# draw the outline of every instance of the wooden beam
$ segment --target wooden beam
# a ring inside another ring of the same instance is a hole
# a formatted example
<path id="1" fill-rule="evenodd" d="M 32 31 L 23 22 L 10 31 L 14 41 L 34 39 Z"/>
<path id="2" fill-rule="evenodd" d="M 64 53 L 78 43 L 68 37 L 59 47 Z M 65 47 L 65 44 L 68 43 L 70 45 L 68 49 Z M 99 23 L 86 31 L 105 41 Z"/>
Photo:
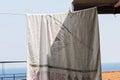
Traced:
<path id="1" fill-rule="evenodd" d="M 120 14 L 120 7 L 116 8 L 114 8 L 114 4 L 104 4 L 100 3 L 102 4 L 73 4 L 73 7 L 74 11 L 85 9 L 93 7 L 97 7 L 98 13 L 99 14 Z"/>

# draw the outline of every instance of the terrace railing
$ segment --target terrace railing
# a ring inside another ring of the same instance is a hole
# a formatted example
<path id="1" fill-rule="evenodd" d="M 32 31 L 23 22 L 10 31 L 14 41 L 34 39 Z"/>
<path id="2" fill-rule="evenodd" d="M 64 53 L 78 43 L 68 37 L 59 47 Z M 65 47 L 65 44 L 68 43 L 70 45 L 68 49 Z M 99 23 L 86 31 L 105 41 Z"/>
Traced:
<path id="1" fill-rule="evenodd" d="M 9 73 L 5 73 L 6 67 L 5 69 L 5 64 L 14 64 L 18 63 L 16 64 L 20 63 L 18 64 L 25 63 L 27 62 L 25 61 L 0 61 L 1 67 L 1 69 L 0 80 L 26 80 L 26 73 L 22 73 L 20 72 L 14 73 L 16 72 L 12 73 L 12 72 L 8 74 Z"/>

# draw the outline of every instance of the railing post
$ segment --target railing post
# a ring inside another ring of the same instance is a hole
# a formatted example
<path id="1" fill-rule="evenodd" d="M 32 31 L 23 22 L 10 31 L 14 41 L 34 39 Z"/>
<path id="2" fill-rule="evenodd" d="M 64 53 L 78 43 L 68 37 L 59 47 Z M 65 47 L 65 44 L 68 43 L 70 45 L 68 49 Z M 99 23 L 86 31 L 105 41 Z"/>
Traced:
<path id="1" fill-rule="evenodd" d="M 13 74 L 13 80 L 15 80 L 15 74 Z"/>
<path id="2" fill-rule="evenodd" d="M 1 77 L 1 80 L 3 80 L 3 77 Z"/>
<path id="3" fill-rule="evenodd" d="M 5 72 L 4 69 L 4 63 L 2 63 L 2 72 L 3 76 Z"/>
<path id="4" fill-rule="evenodd" d="M 5 70 L 4 66 L 5 68 L 4 63 L 2 63 L 2 76 L 3 74 L 2 80 L 6 80 L 4 79 L 5 77 Z"/>

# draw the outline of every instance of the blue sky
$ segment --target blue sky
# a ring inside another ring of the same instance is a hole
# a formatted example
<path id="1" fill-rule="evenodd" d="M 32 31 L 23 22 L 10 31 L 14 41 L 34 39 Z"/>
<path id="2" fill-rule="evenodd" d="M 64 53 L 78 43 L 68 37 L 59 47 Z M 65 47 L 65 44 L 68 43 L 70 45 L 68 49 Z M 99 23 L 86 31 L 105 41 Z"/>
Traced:
<path id="1" fill-rule="evenodd" d="M 110 15 L 99 15 L 99 22 L 100 34 L 101 48 L 102 62 L 105 63 L 116 62 L 120 62 L 120 48 L 119 50 L 120 46 L 120 35 L 119 37 L 120 33 L 120 15 L 116 15 L 110 14 L 112 15 L 108 14 Z"/>
<path id="2" fill-rule="evenodd" d="M 23 15 L 14 15 L 4 14 L 0 14 L 0 61 L 9 60 L 26 60 L 26 17 Z M 99 15 L 99 21 L 100 33 L 101 47 L 101 51 L 102 63 L 119 62 L 120 62 L 120 41 L 120 36 L 119 38 L 120 30 L 120 15 Z M 0 13 L 16 13 L 20 14 L 33 13 L 37 13 L 41 14 L 48 13 L 57 13 L 66 12 L 71 5 L 71 0 L 33 0 L 1 0 L 0 3 Z"/>

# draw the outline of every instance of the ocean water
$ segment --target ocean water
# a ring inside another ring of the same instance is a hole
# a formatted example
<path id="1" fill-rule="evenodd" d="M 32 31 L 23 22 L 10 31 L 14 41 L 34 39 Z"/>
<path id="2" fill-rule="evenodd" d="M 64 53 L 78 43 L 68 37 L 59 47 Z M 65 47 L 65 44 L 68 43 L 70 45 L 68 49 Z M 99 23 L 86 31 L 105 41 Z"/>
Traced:
<path id="1" fill-rule="evenodd" d="M 23 68 L 9 68 L 4 70 L 4 74 L 6 75 L 3 75 L 3 72 L 1 68 L 0 69 L 0 80 L 18 80 L 25 79 L 26 77 L 26 68 L 25 67 Z M 116 71 L 120 70 L 120 63 L 103 63 L 101 69 L 102 67 L 102 72 L 109 71 Z M 2 77 L 8 77 L 3 79 L 2 78 Z M 12 77 L 13 77 L 13 78 L 9 78 Z M 15 77 L 15 79 L 14 78 Z"/>
<path id="2" fill-rule="evenodd" d="M 26 79 L 26 68 L 25 67 L 23 68 L 10 68 L 4 69 L 4 72 L 0 67 L 0 80 L 19 80 Z"/>
<path id="3" fill-rule="evenodd" d="M 102 66 L 102 72 L 109 71 L 118 71 L 119 70 L 120 72 L 120 63 L 103 63 Z"/>

